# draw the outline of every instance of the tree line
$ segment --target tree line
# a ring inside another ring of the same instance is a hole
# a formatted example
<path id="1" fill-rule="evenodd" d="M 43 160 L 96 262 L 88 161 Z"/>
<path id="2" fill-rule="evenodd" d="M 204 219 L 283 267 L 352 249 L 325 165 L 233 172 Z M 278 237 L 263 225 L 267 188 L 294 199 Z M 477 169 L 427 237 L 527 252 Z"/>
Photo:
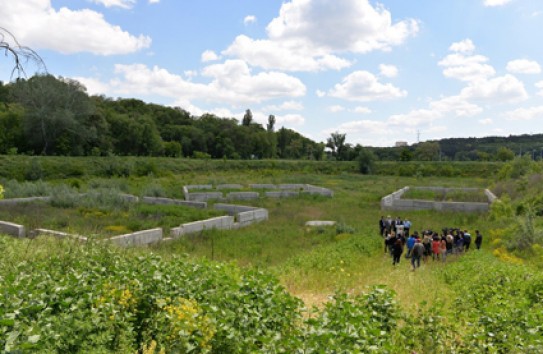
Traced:
<path id="1" fill-rule="evenodd" d="M 269 115 L 266 127 L 254 121 L 251 110 L 247 109 L 241 122 L 234 118 L 218 117 L 212 114 L 194 116 L 181 108 L 148 103 L 135 99 L 114 99 L 103 96 L 89 96 L 84 86 L 75 80 L 48 75 L 35 75 L 28 79 L 21 78 L 7 84 L 0 83 L 0 154 L 12 154 L 64 156 L 153 156 L 231 159 L 298 159 L 313 160 L 360 161 L 360 172 L 371 173 L 372 161 L 509 161 L 516 156 L 529 154 L 534 159 L 543 159 L 543 134 L 502 137 L 472 138 L 455 138 L 424 142 L 403 147 L 364 147 L 359 144 L 355 145 L 346 142 L 346 135 L 338 132 L 332 133 L 326 142 L 316 142 L 292 130 L 283 127 L 276 129 L 275 115 Z"/>

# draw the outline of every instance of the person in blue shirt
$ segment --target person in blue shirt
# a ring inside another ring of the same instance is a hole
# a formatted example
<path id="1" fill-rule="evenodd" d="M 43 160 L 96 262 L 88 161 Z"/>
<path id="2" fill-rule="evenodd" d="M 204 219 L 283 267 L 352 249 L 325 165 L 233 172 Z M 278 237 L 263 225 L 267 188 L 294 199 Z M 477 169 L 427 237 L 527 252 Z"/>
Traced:
<path id="1" fill-rule="evenodd" d="M 416 240 L 415 234 L 411 235 L 410 235 L 406 242 L 407 248 L 406 258 L 410 258 L 412 253 L 412 250 L 415 244 Z"/>
<path id="2" fill-rule="evenodd" d="M 403 223 L 404 227 L 404 232 L 406 237 L 408 237 L 410 234 L 411 222 L 406 218 Z"/>

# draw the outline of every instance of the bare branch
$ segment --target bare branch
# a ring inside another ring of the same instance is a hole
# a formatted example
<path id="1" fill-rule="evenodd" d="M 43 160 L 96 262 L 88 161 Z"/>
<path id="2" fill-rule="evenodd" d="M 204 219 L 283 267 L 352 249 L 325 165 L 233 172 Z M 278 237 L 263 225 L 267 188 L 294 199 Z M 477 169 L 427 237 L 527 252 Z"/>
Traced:
<path id="1" fill-rule="evenodd" d="M 11 57 L 14 61 L 14 66 L 11 73 L 11 79 L 16 74 L 17 77 L 26 76 L 25 65 L 30 62 L 34 63 L 37 67 L 47 73 L 47 69 L 43 60 L 35 51 L 30 48 L 25 46 L 21 46 L 13 34 L 3 27 L 0 27 L 0 50 L 4 50 L 5 57 Z"/>

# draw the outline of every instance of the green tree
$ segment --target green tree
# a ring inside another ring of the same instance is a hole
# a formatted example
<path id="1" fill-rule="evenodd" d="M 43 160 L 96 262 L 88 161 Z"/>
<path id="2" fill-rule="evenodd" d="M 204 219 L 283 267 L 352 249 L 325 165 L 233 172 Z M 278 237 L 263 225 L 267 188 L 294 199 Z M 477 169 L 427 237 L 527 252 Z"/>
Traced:
<path id="1" fill-rule="evenodd" d="M 332 156 L 337 160 L 342 160 L 343 154 L 344 156 L 345 144 L 346 134 L 341 134 L 338 132 L 333 132 L 335 133 L 331 133 L 331 135 L 327 140 L 326 147 L 330 148 L 331 150 Z"/>
<path id="2" fill-rule="evenodd" d="M 51 75 L 37 75 L 28 80 L 21 79 L 14 83 L 11 92 L 14 101 L 20 104 L 25 109 L 24 124 L 26 138 L 29 142 L 29 147 L 33 152 L 45 155 L 56 154 L 76 154 L 82 150 L 82 145 L 92 138 L 86 128 L 85 123 L 94 111 L 94 107 L 81 84 L 74 80 L 59 78 L 58 79 Z"/>
<path id="3" fill-rule="evenodd" d="M 421 143 L 416 147 L 415 154 L 418 159 L 422 161 L 430 161 L 437 160 L 439 156 L 440 151 L 440 147 L 438 142 L 434 141 L 430 141 Z"/>
<path id="4" fill-rule="evenodd" d="M 242 125 L 245 126 L 250 126 L 253 121 L 253 117 L 252 113 L 250 109 L 247 109 L 245 113 L 242 121 Z"/>
<path id="5" fill-rule="evenodd" d="M 413 153 L 410 149 L 406 148 L 404 148 L 401 150 L 400 157 L 400 161 L 411 161 L 413 158 Z"/>
<path id="6" fill-rule="evenodd" d="M 370 174 L 373 172 L 375 163 L 376 157 L 371 150 L 365 148 L 361 148 L 357 159 L 358 161 L 359 171 L 363 174 Z"/>
<path id="7" fill-rule="evenodd" d="M 496 160 L 506 162 L 504 161 L 509 161 L 513 160 L 515 156 L 514 152 L 510 149 L 506 147 L 502 146 L 503 147 L 499 147 L 496 153 Z"/>
<path id="8" fill-rule="evenodd" d="M 268 120 L 267 126 L 267 130 L 268 132 L 272 132 L 274 131 L 274 127 L 276 122 L 276 117 L 273 115 L 269 115 Z"/>

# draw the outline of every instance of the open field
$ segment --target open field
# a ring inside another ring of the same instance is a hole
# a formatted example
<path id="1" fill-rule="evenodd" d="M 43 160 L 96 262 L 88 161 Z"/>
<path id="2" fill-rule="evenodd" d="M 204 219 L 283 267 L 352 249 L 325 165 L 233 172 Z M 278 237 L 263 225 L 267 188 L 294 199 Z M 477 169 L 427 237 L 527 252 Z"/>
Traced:
<path id="1" fill-rule="evenodd" d="M 200 348 L 193 352 L 291 352 L 302 349 L 312 353 L 324 348 L 330 351 L 372 351 L 398 353 L 414 351 L 422 353 L 473 352 L 537 352 L 543 348 L 541 299 L 543 281 L 534 269 L 511 257 L 499 260 L 491 252 L 490 243 L 496 241 L 495 222 L 485 214 L 471 214 L 418 211 L 391 215 L 409 219 L 417 231 L 450 227 L 481 231 L 485 236 L 483 250 L 449 258 L 445 264 L 431 260 L 413 273 L 404 257 L 396 268 L 383 250 L 383 240 L 378 234 L 381 197 L 404 186 L 489 187 L 490 181 L 472 178 L 367 176 L 342 172 L 331 174 L 266 169 L 242 171 L 211 171 L 204 175 L 190 172 L 172 175 L 106 178 L 91 177 L 50 181 L 57 186 L 66 182 L 83 193 L 93 188 L 114 188 L 137 196 L 149 191 L 164 197 L 179 198 L 184 184 L 269 183 L 305 183 L 333 189 L 334 198 L 306 195 L 294 198 L 245 201 L 240 203 L 269 209 L 269 220 L 238 230 L 223 231 L 211 230 L 147 248 L 113 251 L 90 243 L 86 246 L 44 238 L 22 241 L 0 237 L 5 256 L 1 260 L 2 293 L 11 294 L 0 303 L 0 347 L 74 352 L 100 348 L 100 352 L 133 352 L 155 343 L 163 348 Z M 306 227 L 309 220 L 332 220 L 338 223 L 331 227 Z M 68 210 L 60 209 L 46 218 L 70 219 Z M 180 319 L 190 313 L 194 321 L 167 321 L 174 314 Z M 69 343 L 77 328 L 79 344 Z M 141 219 L 141 214 L 128 214 L 127 224 L 132 219 Z M 183 329 L 184 336 L 162 336 Z M 52 335 L 62 339 L 54 342 L 47 339 Z"/>

